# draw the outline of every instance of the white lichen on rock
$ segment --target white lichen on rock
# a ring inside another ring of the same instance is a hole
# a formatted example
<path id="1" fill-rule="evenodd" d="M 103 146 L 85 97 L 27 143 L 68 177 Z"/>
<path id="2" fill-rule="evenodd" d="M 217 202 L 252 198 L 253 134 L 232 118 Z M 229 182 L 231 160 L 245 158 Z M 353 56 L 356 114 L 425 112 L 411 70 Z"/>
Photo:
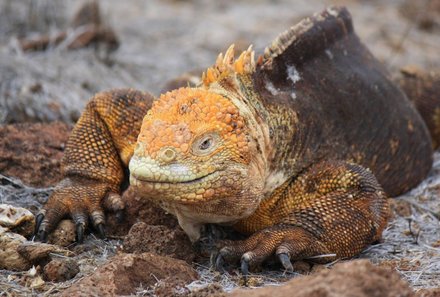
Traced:
<path id="1" fill-rule="evenodd" d="M 32 234 L 34 229 L 34 215 L 27 209 L 6 204 L 0 204 L 0 226 L 4 227 L 13 232 L 19 233 L 24 236 L 28 236 Z"/>

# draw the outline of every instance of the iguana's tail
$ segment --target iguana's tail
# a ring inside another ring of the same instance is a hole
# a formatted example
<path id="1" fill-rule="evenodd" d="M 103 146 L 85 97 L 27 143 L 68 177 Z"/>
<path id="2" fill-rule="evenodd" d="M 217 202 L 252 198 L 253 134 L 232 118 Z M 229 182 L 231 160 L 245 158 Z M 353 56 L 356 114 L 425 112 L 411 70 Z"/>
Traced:
<path id="1" fill-rule="evenodd" d="M 440 71 L 425 72 L 413 67 L 406 67 L 401 69 L 400 75 L 396 80 L 408 97 L 415 105 L 425 122 L 431 134 L 433 147 L 435 149 L 440 147 Z"/>

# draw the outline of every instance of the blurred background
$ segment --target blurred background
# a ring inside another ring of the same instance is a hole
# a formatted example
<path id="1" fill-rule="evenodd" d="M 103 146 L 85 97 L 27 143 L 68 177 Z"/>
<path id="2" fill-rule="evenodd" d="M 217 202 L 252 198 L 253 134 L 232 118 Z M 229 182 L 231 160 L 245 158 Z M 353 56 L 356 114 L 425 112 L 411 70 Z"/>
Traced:
<path id="1" fill-rule="evenodd" d="M 70 123 L 75 122 L 88 99 L 96 92 L 117 87 L 130 87 L 150 91 L 157 96 L 166 82 L 190 70 L 204 68 L 212 64 L 219 52 L 224 51 L 233 42 L 240 51 L 253 44 L 258 55 L 277 35 L 302 19 L 331 5 L 342 5 L 347 7 L 352 14 L 356 32 L 372 52 L 393 72 L 408 64 L 417 65 L 426 70 L 440 67 L 440 0 L 333 0 L 225 0 L 221 1 L 183 0 L 80 1 L 66 0 L 1 0 L 0 5 L 0 123 L 32 122 L 60 120 Z"/>

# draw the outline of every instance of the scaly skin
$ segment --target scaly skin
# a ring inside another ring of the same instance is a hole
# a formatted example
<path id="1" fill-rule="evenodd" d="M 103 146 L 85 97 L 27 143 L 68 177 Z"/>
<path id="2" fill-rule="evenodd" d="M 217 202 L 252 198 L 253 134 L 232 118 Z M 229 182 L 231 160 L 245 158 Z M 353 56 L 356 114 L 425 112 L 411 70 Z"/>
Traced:
<path id="1" fill-rule="evenodd" d="M 345 9 L 331 9 L 304 21 L 280 36 L 255 63 L 251 47 L 235 61 L 233 47 L 218 58 L 215 65 L 204 73 L 200 87 L 178 89 L 164 94 L 153 103 L 150 95 L 130 90 L 121 90 L 98 94 L 92 99 L 72 133 L 63 160 L 64 179 L 50 198 L 38 219 L 40 235 L 44 238 L 62 216 L 70 214 L 82 235 L 89 215 L 97 229 L 101 231 L 104 218 L 102 207 L 113 210 L 124 209 L 119 194 L 127 164 L 130 171 L 130 184 L 140 195 L 155 202 L 177 217 L 180 225 L 192 241 L 198 241 L 203 224 L 216 223 L 232 225 L 235 229 L 250 236 L 245 240 L 227 243 L 218 253 L 216 263 L 219 270 L 225 261 L 240 259 L 243 273 L 275 253 L 286 270 L 292 268 L 291 260 L 314 258 L 321 262 L 354 256 L 380 237 L 388 218 L 387 195 L 397 195 L 414 186 L 426 176 L 432 161 L 431 141 L 422 119 L 403 94 L 389 79 L 382 67 L 360 43 L 353 31 L 349 14 Z"/>
<path id="2" fill-rule="evenodd" d="M 120 194 L 124 179 L 124 171 L 133 153 L 142 118 L 151 106 L 153 99 L 151 95 L 139 91 L 125 89 L 99 93 L 91 99 L 70 135 L 61 164 L 61 168 L 64 178 L 57 186 L 44 208 L 36 218 L 38 231 L 42 239 L 46 240 L 47 234 L 52 231 L 58 221 L 67 215 L 71 216 L 77 226 L 78 236 L 78 241 L 82 242 L 82 235 L 90 217 L 94 225 L 103 237 L 104 209 L 112 211 L 121 211 L 124 207 Z"/>

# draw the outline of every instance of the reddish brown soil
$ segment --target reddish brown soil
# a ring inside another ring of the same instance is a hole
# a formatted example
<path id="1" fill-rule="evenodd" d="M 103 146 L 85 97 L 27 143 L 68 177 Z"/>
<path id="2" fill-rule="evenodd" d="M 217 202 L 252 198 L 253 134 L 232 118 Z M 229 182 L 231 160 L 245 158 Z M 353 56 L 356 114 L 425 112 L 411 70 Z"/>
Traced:
<path id="1" fill-rule="evenodd" d="M 149 225 L 161 225 L 170 228 L 176 228 L 178 225 L 176 218 L 169 214 L 168 214 L 162 209 L 156 206 L 151 202 L 138 196 L 129 188 L 123 195 L 122 197 L 126 205 L 125 217 L 122 223 L 118 222 L 113 214 L 109 213 L 107 216 L 107 222 L 106 222 L 108 234 L 121 236 L 127 234 L 133 224 L 139 222 L 143 222 Z"/>
<path id="2" fill-rule="evenodd" d="M 143 222 L 139 222 L 134 224 L 127 235 L 124 240 L 123 247 L 125 252 L 134 253 L 152 252 L 160 255 L 164 255 L 183 260 L 190 264 L 195 259 L 195 253 L 189 240 L 185 233 L 179 228 L 172 229 L 166 226 L 160 225 L 152 226 Z"/>
<path id="3" fill-rule="evenodd" d="M 64 292 L 61 296 L 105 296 L 126 295 L 135 294 L 137 290 L 141 287 L 145 289 L 153 287 L 159 281 L 167 282 L 167 289 L 165 293 L 172 297 L 172 291 L 198 278 L 197 273 L 188 264 L 183 261 L 148 253 L 141 254 L 120 254 L 110 259 L 109 263 L 101 266 L 91 275 L 76 283 Z"/>
<path id="4" fill-rule="evenodd" d="M 0 126 L 0 173 L 5 175 L 19 178 L 26 184 L 37 187 L 46 187 L 54 185 L 60 178 L 60 162 L 68 136 L 70 129 L 68 125 L 60 122 L 48 124 L 32 124 L 28 123 Z"/>
<path id="5" fill-rule="evenodd" d="M 55 259 L 50 262 L 44 266 L 44 274 L 45 278 L 49 281 L 56 282 L 60 282 L 65 281 L 71 279 L 80 271 L 78 264 L 74 260 L 70 259 L 65 259 Z"/>
<path id="6" fill-rule="evenodd" d="M 313 275 L 295 278 L 284 285 L 279 287 L 274 287 L 270 286 L 256 290 L 246 290 L 240 289 L 235 291 L 229 296 L 234 297 L 249 297 L 278 296 L 282 297 L 286 296 L 309 297 L 336 296 L 380 297 L 394 296 L 409 297 L 415 295 L 407 283 L 401 279 L 398 273 L 390 269 L 379 267 L 372 264 L 367 260 L 358 260 L 335 265 L 333 269 L 320 272 Z"/>
<path id="7" fill-rule="evenodd" d="M 17 178 L 21 180 L 26 184 L 36 187 L 46 187 L 55 186 L 57 182 L 61 179 L 60 164 L 68 137 L 71 129 L 68 125 L 59 122 L 49 124 L 39 123 L 31 123 L 15 124 L 0 126 L 0 166 L 0 173 L 7 176 Z M 149 201 L 143 200 L 137 196 L 131 191 L 127 190 L 122 197 L 126 203 L 126 211 L 125 220 L 121 223 L 117 222 L 115 218 L 112 214 L 108 214 L 107 219 L 107 230 L 109 234 L 116 235 L 125 235 L 133 224 L 137 222 L 144 222 L 149 225 L 162 225 L 172 228 L 177 227 L 177 220 L 171 215 L 165 213 L 162 209 L 155 206 Z"/>

